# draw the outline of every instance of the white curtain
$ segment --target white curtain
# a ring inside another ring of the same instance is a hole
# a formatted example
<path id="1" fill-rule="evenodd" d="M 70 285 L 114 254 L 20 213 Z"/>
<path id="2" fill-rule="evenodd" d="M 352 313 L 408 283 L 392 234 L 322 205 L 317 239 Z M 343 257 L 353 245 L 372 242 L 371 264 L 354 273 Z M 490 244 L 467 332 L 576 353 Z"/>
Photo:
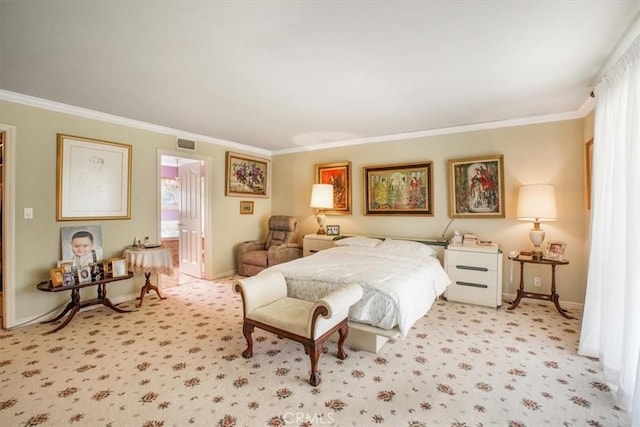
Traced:
<path id="1" fill-rule="evenodd" d="M 640 165 L 640 38 L 638 38 L 598 86 L 596 90 L 596 100 L 593 163 L 591 236 L 587 288 L 579 350 L 580 354 L 599 358 L 605 381 L 614 386 L 619 405 L 632 413 L 633 426 L 640 426 Z"/>

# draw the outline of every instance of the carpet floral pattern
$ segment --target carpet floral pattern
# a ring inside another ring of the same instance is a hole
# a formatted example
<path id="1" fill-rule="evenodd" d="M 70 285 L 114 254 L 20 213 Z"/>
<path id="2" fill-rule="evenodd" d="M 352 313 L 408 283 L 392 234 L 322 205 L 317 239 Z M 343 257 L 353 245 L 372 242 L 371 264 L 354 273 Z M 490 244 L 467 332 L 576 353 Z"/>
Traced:
<path id="1" fill-rule="evenodd" d="M 247 345 L 242 334 L 242 310 L 239 296 L 232 292 L 232 277 L 213 282 L 197 281 L 163 290 L 168 298 L 161 301 L 150 293 L 141 309 L 121 315 L 105 307 L 80 313 L 68 326 L 55 334 L 43 335 L 52 325 L 32 325 L 9 331 L 0 331 L 0 425 L 5 426 L 286 426 L 513 426 L 630 426 L 629 414 L 617 408 L 610 389 L 603 383 L 598 361 L 576 355 L 580 321 L 563 319 L 552 306 L 525 301 L 513 312 L 440 301 L 419 321 L 405 339 L 388 342 L 377 355 L 345 346 L 350 355 L 344 362 L 335 357 L 336 343 L 328 342 L 319 362 L 322 382 L 317 388 L 308 385 L 309 361 L 301 345 L 257 329 L 254 333 L 254 356 L 246 360 L 240 355 Z M 122 305 L 134 309 L 135 300 Z"/>

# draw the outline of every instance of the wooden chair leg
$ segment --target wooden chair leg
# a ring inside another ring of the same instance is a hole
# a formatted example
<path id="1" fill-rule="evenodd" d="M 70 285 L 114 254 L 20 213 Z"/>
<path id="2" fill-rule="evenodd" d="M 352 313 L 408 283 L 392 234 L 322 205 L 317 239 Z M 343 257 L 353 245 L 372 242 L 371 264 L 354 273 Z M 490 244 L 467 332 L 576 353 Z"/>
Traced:
<path id="1" fill-rule="evenodd" d="M 344 350 L 343 346 L 348 334 L 348 325 L 346 324 L 339 329 L 338 351 L 337 357 L 342 360 L 346 359 L 348 355 Z"/>
<path id="2" fill-rule="evenodd" d="M 246 323 L 244 323 L 243 326 L 243 333 L 247 342 L 247 348 L 242 354 L 243 358 L 248 358 L 252 357 L 253 353 L 253 347 L 252 334 L 254 330 L 254 326 Z"/>

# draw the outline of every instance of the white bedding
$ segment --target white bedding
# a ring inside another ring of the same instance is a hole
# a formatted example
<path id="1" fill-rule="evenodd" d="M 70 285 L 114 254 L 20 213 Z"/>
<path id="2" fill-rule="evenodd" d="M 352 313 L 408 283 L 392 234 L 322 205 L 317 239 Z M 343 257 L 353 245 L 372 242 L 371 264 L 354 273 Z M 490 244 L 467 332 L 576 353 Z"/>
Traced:
<path id="1" fill-rule="evenodd" d="M 263 271 L 281 270 L 287 281 L 289 296 L 306 300 L 314 301 L 326 295 L 343 284 L 356 283 L 363 287 L 364 297 L 352 307 L 348 319 L 385 329 L 390 329 L 397 326 L 404 337 L 415 322 L 427 312 L 436 298 L 444 292 L 450 281 L 437 258 L 412 251 L 405 251 L 347 246 L 325 249 L 315 254 L 271 267 Z"/>

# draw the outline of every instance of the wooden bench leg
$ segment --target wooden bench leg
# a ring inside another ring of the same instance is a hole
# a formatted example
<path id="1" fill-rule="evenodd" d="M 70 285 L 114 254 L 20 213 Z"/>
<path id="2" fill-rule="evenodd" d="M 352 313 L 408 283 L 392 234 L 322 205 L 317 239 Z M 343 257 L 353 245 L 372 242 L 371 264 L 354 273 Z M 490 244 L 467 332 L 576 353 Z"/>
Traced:
<path id="1" fill-rule="evenodd" d="M 254 326 L 246 323 L 243 324 L 243 333 L 247 342 L 247 348 L 242 354 L 243 358 L 248 358 L 252 357 L 253 353 L 253 347 L 252 334 L 254 330 Z"/>
<path id="2" fill-rule="evenodd" d="M 343 346 L 348 334 L 348 326 L 346 323 L 341 327 L 339 329 L 338 352 L 337 357 L 342 360 L 346 359 L 348 355 L 344 350 Z"/>
<path id="3" fill-rule="evenodd" d="M 309 345 L 305 345 L 305 352 L 309 353 L 311 365 L 311 373 L 309 381 L 311 385 L 315 387 L 319 385 L 321 381 L 320 375 L 318 371 L 318 361 L 321 353 L 322 347 L 322 343 L 316 342 Z"/>

